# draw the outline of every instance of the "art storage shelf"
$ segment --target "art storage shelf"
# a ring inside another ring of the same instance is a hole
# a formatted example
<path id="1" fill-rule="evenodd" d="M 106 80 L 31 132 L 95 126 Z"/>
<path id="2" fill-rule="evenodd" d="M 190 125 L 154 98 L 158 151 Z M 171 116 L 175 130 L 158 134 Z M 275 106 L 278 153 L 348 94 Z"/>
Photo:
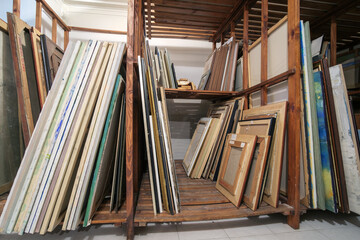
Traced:
<path id="1" fill-rule="evenodd" d="M 104 199 L 104 200 L 98 208 L 98 209 L 93 218 L 91 224 L 108 224 L 121 225 L 121 224 L 126 222 L 126 201 L 123 203 L 118 213 L 113 212 L 109 212 L 110 203 L 110 199 Z M 0 216 L 2 212 L 5 205 L 8 194 L 3 194 L 5 195 L 0 196 Z"/>
<path id="2" fill-rule="evenodd" d="M 171 89 L 167 88 L 169 89 L 165 89 L 166 98 L 169 99 L 197 99 L 216 100 L 225 99 L 237 96 L 240 92 L 232 91 L 219 91 L 199 90 L 189 90 Z"/>
<path id="3" fill-rule="evenodd" d="M 253 211 L 242 204 L 239 209 L 236 207 L 215 188 L 216 182 L 210 180 L 200 179 L 192 179 L 187 176 L 182 166 L 182 160 L 176 160 L 176 171 L 180 195 L 181 208 L 180 213 L 173 215 L 166 212 L 160 214 L 154 215 L 151 196 L 151 192 L 148 173 L 145 173 L 141 184 L 134 222 L 140 226 L 144 226 L 148 223 L 163 222 L 201 221 L 206 220 L 228 219 L 277 213 L 281 213 L 288 216 L 294 208 L 284 203 L 279 204 L 278 209 L 270 206 L 263 202 L 258 210 Z"/>

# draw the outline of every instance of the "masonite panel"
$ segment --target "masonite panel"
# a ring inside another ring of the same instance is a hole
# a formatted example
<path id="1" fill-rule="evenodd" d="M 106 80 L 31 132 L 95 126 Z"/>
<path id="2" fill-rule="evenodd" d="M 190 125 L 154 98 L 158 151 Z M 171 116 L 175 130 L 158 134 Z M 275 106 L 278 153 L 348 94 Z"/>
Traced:
<path id="1" fill-rule="evenodd" d="M 0 48 L 2 53 L 0 55 L 0 111 L 0 190 L 0 194 L 4 193 L 10 190 L 11 185 L 21 161 L 21 144 L 22 146 L 21 138 L 22 138 L 19 119 L 16 86 L 14 78 L 14 72 L 12 59 L 10 48 L 9 36 L 6 29 L 0 28 Z"/>
<path id="2" fill-rule="evenodd" d="M 225 153 L 222 159 L 218 179 L 216 184 L 216 188 L 236 206 L 239 207 L 241 202 L 244 191 L 249 170 L 250 170 L 250 165 L 254 150 L 257 138 L 256 135 L 229 134 L 226 140 Z M 233 148 L 237 148 L 234 152 Z"/>

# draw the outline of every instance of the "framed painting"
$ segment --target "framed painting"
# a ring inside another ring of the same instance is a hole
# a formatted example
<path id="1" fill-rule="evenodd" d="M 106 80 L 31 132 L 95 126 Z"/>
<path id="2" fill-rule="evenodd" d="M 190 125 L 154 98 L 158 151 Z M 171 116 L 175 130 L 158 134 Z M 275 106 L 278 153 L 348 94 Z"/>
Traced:
<path id="1" fill-rule="evenodd" d="M 247 177 L 249 172 L 252 158 L 256 143 L 257 137 L 256 135 L 233 134 L 229 134 L 226 140 L 225 153 L 222 160 L 218 179 L 215 187 L 237 207 L 239 207 L 244 191 L 246 184 Z"/>
<path id="2" fill-rule="evenodd" d="M 190 176 L 192 170 L 197 157 L 199 153 L 201 147 L 209 128 L 209 126 L 211 122 L 211 118 L 201 118 L 196 128 L 191 141 L 184 158 L 183 162 L 183 166 L 187 175 Z"/>
<path id="3" fill-rule="evenodd" d="M 264 201 L 274 207 L 278 207 L 278 201 L 279 197 L 281 174 L 282 169 L 283 153 L 284 145 L 287 110 L 287 101 L 281 102 L 267 105 L 261 107 L 244 110 L 242 120 L 249 120 L 263 118 L 267 118 L 270 116 L 276 116 L 276 121 L 272 138 L 270 146 L 269 155 L 269 166 L 267 180 L 265 184 L 264 195 Z M 260 135 L 267 135 L 265 133 Z"/>
<path id="4" fill-rule="evenodd" d="M 244 195 L 243 200 L 248 207 L 254 211 L 257 209 L 259 204 L 261 200 L 260 198 L 262 185 L 264 178 L 265 171 L 268 155 L 270 144 L 271 136 L 257 136 L 257 140 L 252 160 L 251 161 L 251 165 L 249 174 Z"/>

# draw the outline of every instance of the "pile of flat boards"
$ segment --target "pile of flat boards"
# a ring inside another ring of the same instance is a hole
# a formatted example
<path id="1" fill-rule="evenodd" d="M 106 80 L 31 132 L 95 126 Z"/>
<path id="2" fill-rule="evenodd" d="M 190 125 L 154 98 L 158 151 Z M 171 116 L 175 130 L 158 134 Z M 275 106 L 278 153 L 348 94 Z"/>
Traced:
<path id="1" fill-rule="evenodd" d="M 235 86 L 236 67 L 237 65 L 239 46 L 239 42 L 231 38 L 221 46 L 212 52 L 205 63 L 204 71 L 199 84 L 198 87 L 199 90 L 230 91 L 233 91 Z"/>
<path id="2" fill-rule="evenodd" d="M 145 47 L 145 58 L 138 57 L 140 82 L 141 98 L 144 128 L 146 144 L 146 155 L 148 162 L 148 167 L 150 179 L 153 207 L 154 214 L 160 213 L 164 210 L 173 214 L 180 212 L 180 205 L 179 192 L 172 150 L 170 130 L 166 102 L 164 87 L 159 87 L 162 77 L 162 73 L 157 70 L 156 64 L 157 58 L 152 57 L 158 54 L 152 54 L 147 41 Z"/>
<path id="3" fill-rule="evenodd" d="M 174 65 L 170 59 L 170 55 L 167 49 L 166 48 L 163 50 L 159 50 L 156 46 L 154 52 L 150 52 L 150 57 L 153 61 L 154 65 L 153 71 L 155 71 L 158 78 L 158 82 L 162 87 L 167 88 L 178 88 L 178 86 L 175 69 Z"/>
<path id="4" fill-rule="evenodd" d="M 3 113 L 0 117 L 0 152 L 3 153 L 0 157 L 0 195 L 9 191 L 21 161 L 25 148 L 28 144 L 43 105 L 54 78 L 63 55 L 63 51 L 47 37 L 25 23 L 12 13 L 8 13 L 8 24 L 0 19 L 0 30 L 1 38 L 0 42 L 2 50 L 0 68 L 0 95 L 2 102 L 0 111 Z"/>
<path id="5" fill-rule="evenodd" d="M 251 210 L 256 210 L 262 201 L 274 207 L 278 207 L 285 135 L 287 108 L 287 101 L 251 109 L 243 110 L 244 98 L 239 98 L 215 103 L 209 110 L 208 116 L 200 119 L 194 133 L 183 162 L 184 169 L 191 178 L 209 178 L 217 182 L 216 188 L 228 198 L 238 208 L 243 201 Z"/>
<path id="6" fill-rule="evenodd" d="M 301 119 L 302 131 L 302 150 L 304 170 L 305 192 L 305 196 L 301 202 L 309 208 L 328 210 L 334 212 L 342 212 L 347 213 L 351 211 L 360 214 L 360 169 L 359 146 L 357 132 L 354 123 L 352 111 L 348 98 L 342 66 L 340 65 L 329 67 L 327 60 L 318 55 L 312 56 L 312 52 L 321 55 L 322 49 L 327 48 L 326 43 L 321 43 L 321 39 L 316 39 L 311 45 L 310 38 L 310 26 L 308 22 L 304 23 L 301 21 L 300 25 L 301 39 L 301 58 L 302 68 L 304 73 L 302 79 L 302 111 L 303 115 Z"/>
<path id="7" fill-rule="evenodd" d="M 118 210 L 122 201 L 124 188 L 124 162 L 125 144 L 124 137 L 125 105 L 123 71 L 120 71 L 125 49 L 125 43 L 112 43 L 96 41 L 70 43 L 66 51 L 42 110 L 12 187 L 0 219 L 0 231 L 8 233 L 45 233 L 53 230 L 62 221 L 62 230 L 75 230 L 82 220 L 84 226 L 89 225 L 96 210 L 106 195 L 111 195 L 111 202 L 109 211 Z"/>

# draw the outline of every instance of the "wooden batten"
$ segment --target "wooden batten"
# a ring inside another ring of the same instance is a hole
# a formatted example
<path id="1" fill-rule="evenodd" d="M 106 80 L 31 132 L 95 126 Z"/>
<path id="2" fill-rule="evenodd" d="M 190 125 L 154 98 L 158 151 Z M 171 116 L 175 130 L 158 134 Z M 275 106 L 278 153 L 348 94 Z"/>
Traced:
<path id="1" fill-rule="evenodd" d="M 249 48 L 248 41 L 249 43 L 248 35 L 248 31 L 249 25 L 248 21 L 249 17 L 249 8 L 248 4 L 245 4 L 243 11 L 244 11 L 243 16 L 243 88 L 244 90 L 248 89 L 249 85 Z M 244 109 L 248 109 L 248 96 L 246 96 L 245 99 Z"/>
<path id="2" fill-rule="evenodd" d="M 18 17 L 20 17 L 20 10 L 21 0 L 13 0 L 13 14 L 17 16 Z"/>
<path id="3" fill-rule="evenodd" d="M 288 68 L 295 68 L 295 73 L 288 78 L 288 101 L 289 105 L 288 112 L 287 140 L 288 142 L 287 147 L 292 150 L 287 152 L 288 164 L 288 181 L 287 188 L 288 204 L 294 208 L 293 214 L 288 216 L 287 223 L 295 229 L 299 229 L 300 217 L 300 135 L 299 131 L 300 127 L 300 113 L 301 109 L 300 86 L 300 25 L 299 27 L 300 20 L 300 0 L 288 0 Z"/>
<path id="4" fill-rule="evenodd" d="M 57 22 L 58 22 L 56 18 L 54 16 L 52 19 L 52 40 L 56 45 L 57 39 Z"/>
<path id="5" fill-rule="evenodd" d="M 263 0 L 261 3 L 261 20 L 262 18 L 261 25 L 261 75 L 261 82 L 265 81 L 267 80 L 268 60 L 268 0 Z M 267 104 L 267 89 L 268 88 L 264 87 L 261 90 L 261 105 L 263 106 Z"/>
<path id="6" fill-rule="evenodd" d="M 42 3 L 38 1 L 36 3 L 36 13 L 35 28 L 40 32 L 41 32 L 42 18 Z"/>
<path id="7" fill-rule="evenodd" d="M 331 20 L 330 38 L 330 45 L 331 49 L 330 54 L 331 54 L 330 59 L 330 65 L 332 66 L 336 65 L 337 49 L 337 45 L 336 47 L 337 41 L 337 25 L 336 18 L 334 17 L 332 17 Z"/>

